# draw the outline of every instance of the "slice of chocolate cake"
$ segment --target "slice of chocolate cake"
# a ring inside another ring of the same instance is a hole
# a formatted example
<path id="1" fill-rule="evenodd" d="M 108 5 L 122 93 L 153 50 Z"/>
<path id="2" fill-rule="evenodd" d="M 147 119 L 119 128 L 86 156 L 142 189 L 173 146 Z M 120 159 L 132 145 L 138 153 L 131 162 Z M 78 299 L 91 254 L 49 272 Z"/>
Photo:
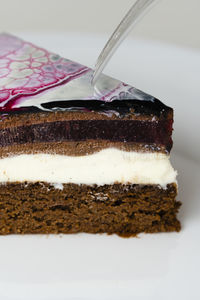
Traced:
<path id="1" fill-rule="evenodd" d="M 84 66 L 61 57 L 8 34 L 0 34 L 0 205 L 0 234 L 19 233 L 75 233 L 79 232 L 116 234 L 128 236 L 143 232 L 180 231 L 180 224 L 176 217 L 180 204 L 176 199 L 177 192 L 176 173 L 169 162 L 169 155 L 172 145 L 173 110 L 158 100 L 124 83 L 104 75 L 100 78 L 95 91 L 91 85 L 92 70 Z"/>

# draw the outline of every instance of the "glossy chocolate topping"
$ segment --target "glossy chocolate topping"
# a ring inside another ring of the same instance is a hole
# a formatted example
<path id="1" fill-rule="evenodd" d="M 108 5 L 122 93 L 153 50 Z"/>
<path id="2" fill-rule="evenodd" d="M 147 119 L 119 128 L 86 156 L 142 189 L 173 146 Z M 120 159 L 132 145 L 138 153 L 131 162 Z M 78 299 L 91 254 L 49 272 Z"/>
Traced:
<path id="1" fill-rule="evenodd" d="M 154 116 L 158 117 L 164 116 L 162 117 L 167 117 L 172 110 L 157 99 L 154 99 L 154 101 L 150 101 L 130 99 L 128 100 L 114 100 L 110 102 L 94 100 L 73 100 L 48 102 L 41 105 L 41 106 L 45 111 L 43 112 L 67 111 L 72 112 L 97 112 L 112 117 L 113 114 L 120 118 L 127 117 L 133 114 L 139 115 Z M 22 113 L 36 113 L 43 110 L 37 107 L 32 106 L 28 107 L 22 107 L 14 109 L 10 111 L 0 111 L 0 115 Z"/>

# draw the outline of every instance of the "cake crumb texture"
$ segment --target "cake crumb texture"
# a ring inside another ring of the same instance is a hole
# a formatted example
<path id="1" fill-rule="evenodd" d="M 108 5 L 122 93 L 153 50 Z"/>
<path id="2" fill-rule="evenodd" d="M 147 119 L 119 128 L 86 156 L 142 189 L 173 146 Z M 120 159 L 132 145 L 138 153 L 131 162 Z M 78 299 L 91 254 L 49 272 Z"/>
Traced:
<path id="1" fill-rule="evenodd" d="M 160 232 L 180 231 L 181 226 L 176 216 L 181 203 L 176 201 L 177 187 L 175 183 L 169 185 L 164 189 L 156 185 L 149 185 L 119 184 L 99 186 L 93 185 L 94 186 L 71 184 L 64 184 L 62 189 L 50 184 L 38 182 L 39 183 L 9 183 L 0 185 L 0 234 L 18 234 L 41 233 L 45 234 L 54 233 L 79 233 L 77 232 L 117 234 L 125 237 L 134 236 L 141 232 L 151 233 Z"/>

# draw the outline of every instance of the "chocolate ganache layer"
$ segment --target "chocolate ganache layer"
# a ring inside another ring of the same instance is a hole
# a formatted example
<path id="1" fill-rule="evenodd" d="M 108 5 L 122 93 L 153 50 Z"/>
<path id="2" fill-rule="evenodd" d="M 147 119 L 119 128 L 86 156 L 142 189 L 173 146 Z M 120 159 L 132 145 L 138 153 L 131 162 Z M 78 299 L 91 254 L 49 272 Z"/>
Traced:
<path id="1" fill-rule="evenodd" d="M 113 142 L 102 140 L 89 140 L 80 142 L 71 141 L 73 142 L 68 141 L 64 142 L 49 142 L 18 144 L 13 144 L 8 146 L 0 147 L 0 157 L 3 158 L 12 156 L 16 155 L 29 154 L 49 154 L 53 155 L 53 154 L 73 156 L 79 156 L 90 155 L 99 152 L 104 149 L 113 148 L 129 152 L 134 151 L 142 153 L 147 152 L 157 152 L 166 153 L 166 149 L 163 145 L 153 144 L 138 143 L 124 142 Z"/>
<path id="2" fill-rule="evenodd" d="M 0 130 L 0 146 L 2 147 L 14 144 L 36 143 L 47 142 L 72 141 L 83 141 L 99 139 L 100 140 L 108 140 L 112 142 L 129 142 L 164 145 L 166 147 L 166 151 L 170 151 L 172 145 L 172 141 L 170 136 L 171 128 L 171 121 L 161 121 L 153 122 L 143 121 L 145 122 L 135 121 L 97 120 L 76 120 L 78 121 L 49 122 L 47 123 L 16 127 Z"/>

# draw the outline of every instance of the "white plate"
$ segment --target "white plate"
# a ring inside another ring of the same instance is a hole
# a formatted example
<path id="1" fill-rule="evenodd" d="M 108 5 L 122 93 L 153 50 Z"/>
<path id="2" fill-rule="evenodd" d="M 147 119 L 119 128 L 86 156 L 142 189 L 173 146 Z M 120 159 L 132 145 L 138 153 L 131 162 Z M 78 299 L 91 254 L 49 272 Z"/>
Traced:
<path id="1" fill-rule="evenodd" d="M 127 300 L 132 299 L 164 300 L 171 299 L 200 299 L 199 281 L 200 273 L 200 183 L 199 142 L 195 137 L 199 134 L 197 128 L 197 106 L 188 111 L 188 103 L 198 104 L 197 81 L 200 77 L 200 72 L 194 59 L 199 58 L 199 53 L 178 49 L 168 46 L 158 45 L 143 41 L 129 42 L 116 56 L 115 63 L 109 67 L 119 78 L 147 91 L 162 99 L 176 109 L 176 122 L 175 147 L 176 153 L 173 157 L 173 164 L 179 172 L 179 198 L 183 203 L 179 216 L 183 227 L 181 233 L 170 233 L 147 235 L 142 234 L 137 238 L 124 239 L 117 236 L 95 235 L 81 234 L 77 235 L 47 236 L 0 236 L 0 299 L 27 300 L 33 300 L 99 299 Z M 79 61 L 86 64 L 92 64 L 106 37 L 101 38 L 72 36 L 68 38 L 61 36 L 47 36 L 30 35 L 29 39 L 68 57 Z M 187 72 L 188 76 L 182 73 L 185 66 L 180 63 L 180 56 L 187 66 L 192 66 Z M 128 72 L 127 52 L 130 59 L 135 61 Z M 171 74 L 169 66 L 170 59 L 177 65 Z M 138 59 L 132 58 L 131 53 L 135 51 Z M 87 45 L 91 45 L 95 39 L 95 46 L 89 49 Z M 29 38 L 25 33 L 22 37 Z M 126 61 L 122 54 L 126 54 Z M 82 43 L 81 52 L 79 43 Z M 69 39 L 72 43 L 70 47 Z M 144 60 L 146 65 L 144 69 Z M 189 120 L 185 118 L 189 116 Z"/>

